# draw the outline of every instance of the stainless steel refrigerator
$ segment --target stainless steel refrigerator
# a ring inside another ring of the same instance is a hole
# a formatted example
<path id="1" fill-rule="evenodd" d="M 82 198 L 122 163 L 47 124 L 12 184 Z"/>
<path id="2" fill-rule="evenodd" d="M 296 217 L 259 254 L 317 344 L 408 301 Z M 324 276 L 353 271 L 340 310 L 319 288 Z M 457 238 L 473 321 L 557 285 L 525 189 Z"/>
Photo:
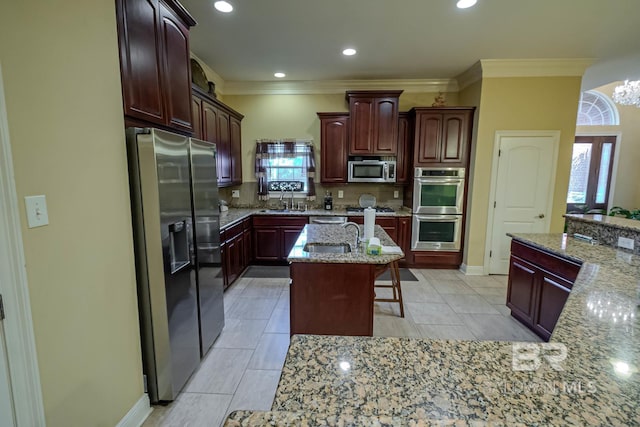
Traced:
<path id="1" fill-rule="evenodd" d="M 223 288 L 219 227 L 219 202 L 216 169 L 216 150 L 214 144 L 155 129 L 128 128 L 126 133 L 131 192 L 138 296 L 144 370 L 150 399 L 153 403 L 174 400 L 224 326 Z"/>

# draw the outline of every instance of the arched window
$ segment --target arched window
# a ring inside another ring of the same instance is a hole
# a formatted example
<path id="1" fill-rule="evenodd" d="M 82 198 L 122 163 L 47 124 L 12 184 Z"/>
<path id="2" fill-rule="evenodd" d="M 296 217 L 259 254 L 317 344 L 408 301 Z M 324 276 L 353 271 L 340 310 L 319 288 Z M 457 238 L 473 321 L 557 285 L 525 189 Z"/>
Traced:
<path id="1" fill-rule="evenodd" d="M 609 125 L 619 125 L 619 117 L 617 109 L 608 96 L 596 91 L 587 91 L 581 93 L 581 97 L 579 107 L 577 121 L 578 126 L 586 125 L 586 126 Z"/>

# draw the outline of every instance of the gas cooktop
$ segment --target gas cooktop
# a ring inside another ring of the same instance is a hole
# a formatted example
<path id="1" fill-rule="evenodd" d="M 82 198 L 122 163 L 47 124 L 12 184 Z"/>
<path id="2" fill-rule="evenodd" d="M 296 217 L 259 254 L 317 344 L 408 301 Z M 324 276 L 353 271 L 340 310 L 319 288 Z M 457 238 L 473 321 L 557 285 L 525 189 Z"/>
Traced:
<path id="1" fill-rule="evenodd" d="M 394 209 L 387 207 L 375 207 L 376 212 L 386 213 L 390 213 L 394 212 Z M 346 207 L 346 211 L 349 212 L 363 212 L 365 208 L 361 207 Z"/>

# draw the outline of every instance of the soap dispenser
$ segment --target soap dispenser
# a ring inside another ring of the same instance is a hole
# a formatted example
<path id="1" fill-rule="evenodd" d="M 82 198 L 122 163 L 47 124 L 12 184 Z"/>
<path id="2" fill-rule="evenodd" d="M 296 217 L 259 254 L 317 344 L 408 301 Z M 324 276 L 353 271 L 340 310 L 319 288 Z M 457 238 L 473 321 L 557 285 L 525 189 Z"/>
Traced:
<path id="1" fill-rule="evenodd" d="M 327 210 L 332 210 L 333 208 L 333 201 L 331 193 L 328 190 L 324 198 L 324 209 Z"/>

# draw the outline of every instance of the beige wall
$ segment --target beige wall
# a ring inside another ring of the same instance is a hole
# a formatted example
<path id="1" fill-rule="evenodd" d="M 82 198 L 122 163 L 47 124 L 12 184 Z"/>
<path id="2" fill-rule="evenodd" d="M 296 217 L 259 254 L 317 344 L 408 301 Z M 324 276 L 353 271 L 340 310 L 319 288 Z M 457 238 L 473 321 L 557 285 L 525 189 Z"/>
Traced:
<path id="1" fill-rule="evenodd" d="M 24 211 L 20 211 L 29 290 L 47 426 L 114 426 L 143 394 L 140 347 L 131 230 L 114 4 L 113 0 L 49 2 L 29 1 L 3 2 L 0 18 L 0 59 L 4 77 L 9 127 L 19 205 L 23 206 L 23 196 L 43 194 L 47 197 L 50 226 L 27 230 Z"/>
<path id="2" fill-rule="evenodd" d="M 459 99 L 461 105 L 470 106 L 475 106 L 474 121 L 471 141 L 470 162 L 469 170 L 466 175 L 473 178 L 476 167 L 475 162 L 478 144 L 477 142 L 478 134 L 478 125 L 480 114 L 480 107 L 482 91 L 482 79 L 460 90 Z M 467 214 L 465 222 L 464 252 L 469 244 L 470 228 L 471 224 L 472 212 L 474 208 L 472 195 L 474 191 L 474 181 L 469 178 L 467 200 Z M 482 168 L 485 165 L 478 165 Z"/>
<path id="3" fill-rule="evenodd" d="M 469 266 L 483 266 L 484 259 L 493 149 L 495 132 L 499 130 L 561 130 L 550 232 L 562 232 L 564 221 L 562 216 L 566 208 L 566 197 L 569 178 L 569 171 L 580 90 L 581 77 L 537 77 L 535 78 L 486 78 L 482 80 L 481 97 L 477 127 L 477 138 L 473 162 L 473 191 L 470 196 L 472 207 L 468 223 L 464 262 Z"/>
<path id="4" fill-rule="evenodd" d="M 612 189 L 613 193 L 612 206 L 620 206 L 630 209 L 640 208 L 640 169 L 637 165 L 640 165 L 640 108 L 633 106 L 625 106 L 616 104 L 620 119 L 619 126 L 576 126 L 576 134 L 620 135 L 616 149 L 618 153 L 618 160 L 615 183 Z M 611 98 L 615 86 L 623 82 L 615 82 L 595 89 Z"/>

